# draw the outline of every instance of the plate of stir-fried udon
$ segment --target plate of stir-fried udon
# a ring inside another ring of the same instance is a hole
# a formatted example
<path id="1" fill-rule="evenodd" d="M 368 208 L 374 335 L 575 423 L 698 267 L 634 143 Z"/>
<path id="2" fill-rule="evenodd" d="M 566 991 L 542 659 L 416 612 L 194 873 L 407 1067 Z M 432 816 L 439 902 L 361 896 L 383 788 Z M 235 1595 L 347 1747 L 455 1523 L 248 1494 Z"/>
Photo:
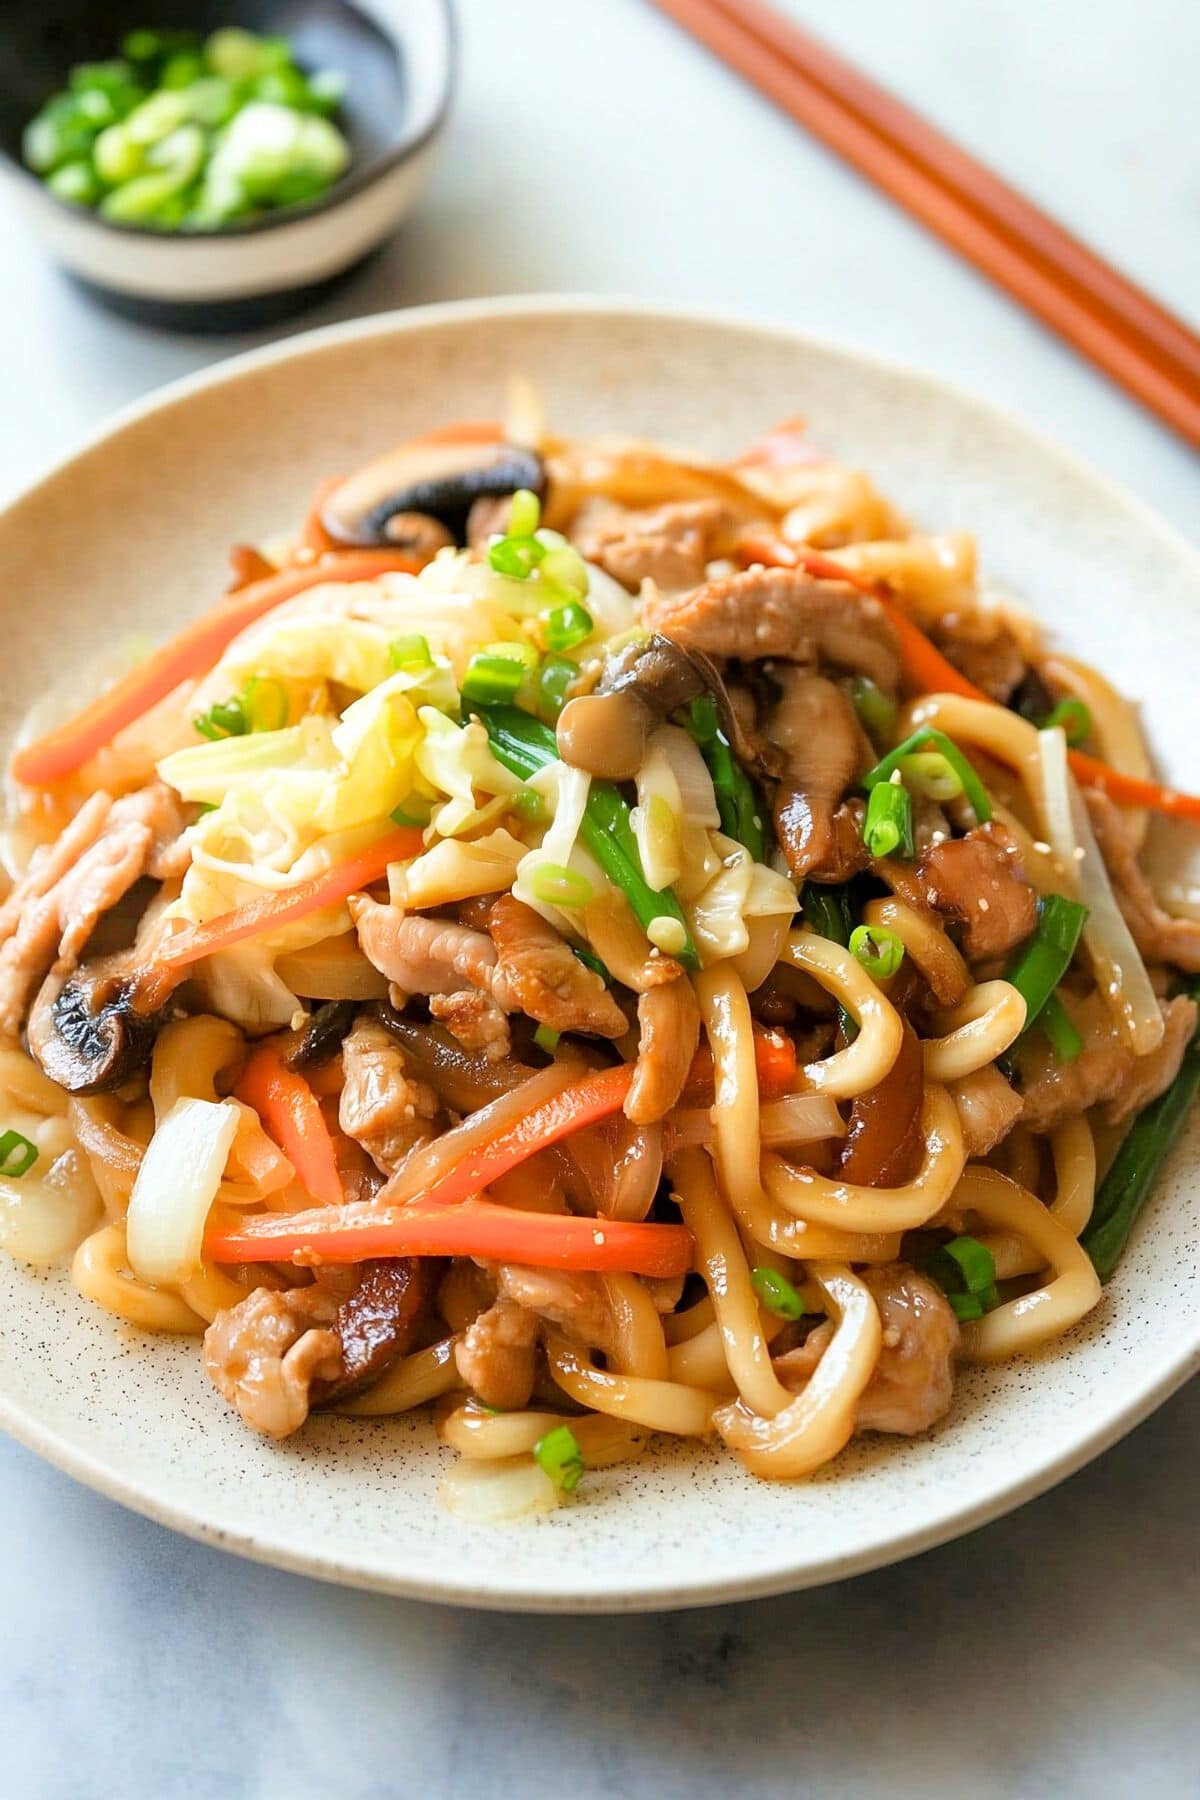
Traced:
<path id="1" fill-rule="evenodd" d="M 610 310 L 499 307 L 387 320 L 247 360 L 142 410 L 21 501 L 3 525 L 11 637 L 0 941 L 0 1223 L 5 1295 L 0 1403 L 10 1427 L 84 1478 L 187 1529 L 314 1572 L 410 1591 L 518 1605 L 658 1603 L 803 1583 L 932 1541 L 1041 1487 L 1122 1430 L 1182 1378 L 1197 1358 L 1196 1205 L 1185 1139 L 1200 1078 L 1200 889 L 1188 877 L 1200 806 L 1186 696 L 1198 662 L 1194 569 L 1169 533 L 1008 424 L 933 385 L 771 332 Z"/>

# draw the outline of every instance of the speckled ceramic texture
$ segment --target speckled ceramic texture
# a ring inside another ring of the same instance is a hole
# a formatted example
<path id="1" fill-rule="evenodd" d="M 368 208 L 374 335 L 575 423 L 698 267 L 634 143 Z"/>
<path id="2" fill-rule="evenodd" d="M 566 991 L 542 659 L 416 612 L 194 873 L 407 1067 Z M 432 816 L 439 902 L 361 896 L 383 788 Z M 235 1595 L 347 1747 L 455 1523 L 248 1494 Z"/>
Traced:
<path id="1" fill-rule="evenodd" d="M 776 329 L 604 303 L 515 301 L 413 311 L 306 336 L 190 381 L 133 410 L 19 501 L 0 523 L 4 731 L 37 688 L 129 632 L 165 633 L 213 601 L 225 582 L 227 546 L 268 536 L 297 519 L 316 480 L 444 418 L 496 412 L 510 371 L 534 377 L 563 431 L 632 430 L 727 454 L 780 415 L 804 413 L 819 444 L 864 466 L 922 524 L 975 529 L 986 570 L 1143 702 L 1163 768 L 1195 788 L 1195 688 L 1200 669 L 1200 574 L 1184 543 L 1136 504 L 1005 417 L 930 380 Z M 498 1529 L 466 1528 L 437 1501 L 444 1458 L 425 1419 L 317 1420 L 284 1445 L 267 1444 L 243 1429 L 203 1377 L 195 1341 L 141 1336 L 79 1300 L 63 1274 L 36 1275 L 0 1257 L 0 1423 L 77 1478 L 167 1524 L 241 1553 L 333 1580 L 437 1600 L 526 1609 L 612 1610 L 675 1606 L 768 1593 L 838 1578 L 934 1545 L 1046 1489 L 1131 1428 L 1200 1364 L 1200 1134 L 1194 1133 L 1176 1156 L 1114 1284 L 1086 1325 L 1044 1355 L 961 1377 L 950 1417 L 928 1438 L 863 1440 L 818 1478 L 800 1486 L 757 1484 L 719 1450 L 664 1446 L 635 1464 L 598 1474 L 556 1515 Z"/>

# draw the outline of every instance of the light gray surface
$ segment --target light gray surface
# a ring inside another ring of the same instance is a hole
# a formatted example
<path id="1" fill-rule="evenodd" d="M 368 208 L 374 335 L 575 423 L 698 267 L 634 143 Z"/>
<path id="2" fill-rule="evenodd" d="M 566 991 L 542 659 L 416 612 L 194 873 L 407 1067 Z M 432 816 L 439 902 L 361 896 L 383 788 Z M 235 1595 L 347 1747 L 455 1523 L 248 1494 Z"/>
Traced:
<path id="1" fill-rule="evenodd" d="M 1099 1464 L 1015 1517 L 903 1567 L 805 1597 L 664 1619 L 502 1620 L 335 1592 L 193 1546 L 88 1494 L 6 1442 L 0 1446 L 6 1636 L 0 1659 L 0 1728 L 7 1788 L 22 1796 L 335 1793 L 351 1797 L 567 1789 L 575 1795 L 776 1793 L 1191 1794 L 1197 1790 L 1195 1513 L 1200 1494 L 1200 1389 L 1195 1384 Z M 1199 514 L 1195 464 L 1166 434 L 636 0 L 463 0 L 464 77 L 454 130 L 422 211 L 402 239 L 305 325 L 402 303 L 483 293 L 558 288 L 620 292 L 779 317 L 930 368 L 1016 410 L 1105 469 L 1194 535 Z M 809 1 L 794 8 L 990 160 L 999 164 L 1179 308 L 1200 294 L 1193 82 L 1200 42 L 1196 9 L 1184 0 L 1059 0 L 1054 9 L 1004 2 Z M 51 273 L 4 209 L 5 281 L 0 286 L 0 487 L 14 488 L 122 402 L 241 344 L 165 338 L 93 311 Z"/>

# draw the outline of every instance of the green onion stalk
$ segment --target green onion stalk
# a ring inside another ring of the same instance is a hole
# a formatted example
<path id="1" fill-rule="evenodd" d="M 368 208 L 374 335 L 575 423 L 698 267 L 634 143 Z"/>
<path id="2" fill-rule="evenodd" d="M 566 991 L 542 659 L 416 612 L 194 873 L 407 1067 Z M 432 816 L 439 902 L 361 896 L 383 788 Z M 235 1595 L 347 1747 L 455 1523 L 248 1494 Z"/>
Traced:
<path id="1" fill-rule="evenodd" d="M 613 783 L 592 780 L 579 837 L 609 879 L 624 893 L 644 930 L 663 918 L 673 919 L 683 928 L 683 946 L 677 953 L 678 960 L 691 969 L 699 966 L 698 954 L 680 904 L 671 890 L 653 890 L 645 879 L 627 804 Z M 482 705 L 477 709 L 498 762 L 525 781 L 559 757 L 554 731 L 512 705 Z"/>
<path id="2" fill-rule="evenodd" d="M 722 831 L 749 851 L 755 861 L 765 861 L 766 841 L 763 822 L 764 808 L 754 784 L 734 754 L 729 739 L 721 728 L 715 703 L 710 695 L 692 701 L 688 715 L 688 729 L 699 747 L 712 780 Z"/>
<path id="3" fill-rule="evenodd" d="M 1098 1191 L 1093 1212 L 1080 1240 L 1102 1282 L 1107 1282 L 1114 1273 L 1135 1224 L 1156 1183 L 1167 1158 L 1183 1130 L 1200 1088 L 1200 1027 L 1185 1052 L 1175 1081 L 1136 1117 Z M 1200 998 L 1200 983 L 1194 983 L 1189 990 L 1194 998 Z"/>

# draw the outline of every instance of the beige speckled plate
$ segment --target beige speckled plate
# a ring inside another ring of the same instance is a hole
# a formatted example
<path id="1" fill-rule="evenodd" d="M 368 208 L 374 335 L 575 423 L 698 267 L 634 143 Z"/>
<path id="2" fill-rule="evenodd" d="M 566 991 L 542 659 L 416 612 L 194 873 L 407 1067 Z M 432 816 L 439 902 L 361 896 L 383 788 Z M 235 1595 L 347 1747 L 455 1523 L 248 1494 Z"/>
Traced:
<path id="1" fill-rule="evenodd" d="M 636 430 L 726 454 L 780 415 L 803 412 L 819 442 L 866 467 L 920 522 L 977 530 L 987 570 L 1144 701 L 1163 767 L 1195 788 L 1195 688 L 1200 669 L 1200 574 L 1184 543 L 1135 503 L 1007 418 L 936 383 L 781 330 L 601 302 L 509 301 L 424 309 L 313 334 L 229 364 L 138 406 L 25 496 L 0 522 L 6 733 L 31 687 L 134 630 L 165 633 L 221 592 L 228 544 L 262 538 L 297 519 L 316 481 L 439 419 L 497 411 L 510 370 L 534 376 L 564 430 Z M 443 1458 L 425 1421 L 318 1420 L 280 1447 L 246 1433 L 202 1377 L 195 1343 L 142 1337 L 86 1306 L 61 1275 L 37 1276 L 0 1258 L 0 1423 L 77 1478 L 171 1526 L 243 1554 L 333 1580 L 438 1600 L 523 1609 L 622 1610 L 740 1598 L 832 1580 L 930 1547 L 1032 1497 L 1083 1464 L 1150 1412 L 1200 1364 L 1200 1134 L 1180 1150 L 1114 1284 L 1087 1325 L 1045 1356 L 962 1378 L 951 1417 L 930 1438 L 857 1443 L 826 1475 L 799 1487 L 757 1484 L 717 1450 L 667 1450 L 590 1480 L 576 1505 L 499 1531 L 463 1527 L 436 1500 Z"/>

